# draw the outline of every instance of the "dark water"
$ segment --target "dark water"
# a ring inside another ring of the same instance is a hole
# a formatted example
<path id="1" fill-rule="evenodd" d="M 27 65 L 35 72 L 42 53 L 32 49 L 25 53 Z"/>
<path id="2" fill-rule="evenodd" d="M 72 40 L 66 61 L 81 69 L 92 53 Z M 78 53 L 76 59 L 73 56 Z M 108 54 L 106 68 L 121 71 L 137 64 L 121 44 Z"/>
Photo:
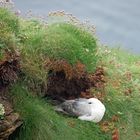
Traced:
<path id="1" fill-rule="evenodd" d="M 18 8 L 24 13 L 30 10 L 35 14 L 42 15 L 46 16 L 50 11 L 64 10 L 66 12 L 71 13 L 75 16 L 82 20 L 90 20 L 96 27 L 96 31 L 98 38 L 100 38 L 101 43 L 107 44 L 108 45 L 112 47 L 116 47 L 120 46 L 129 50 L 132 52 L 140 54 L 140 4 L 140 0 L 13 0 Z"/>

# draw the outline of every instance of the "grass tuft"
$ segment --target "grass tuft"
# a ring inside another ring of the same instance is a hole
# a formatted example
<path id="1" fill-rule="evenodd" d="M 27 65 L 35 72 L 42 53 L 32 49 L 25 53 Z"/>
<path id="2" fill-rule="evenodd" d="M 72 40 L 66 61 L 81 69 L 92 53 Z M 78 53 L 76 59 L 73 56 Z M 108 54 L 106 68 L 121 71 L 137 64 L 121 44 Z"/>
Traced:
<path id="1" fill-rule="evenodd" d="M 25 22 L 25 26 L 23 26 L 21 35 L 21 39 L 23 43 L 22 52 L 21 50 L 22 62 L 22 66 L 26 74 L 33 78 L 36 78 L 36 80 L 41 81 L 45 81 L 47 78 L 48 71 L 46 70 L 49 70 L 48 59 L 51 60 L 64 60 L 68 63 L 74 67 L 78 62 L 79 62 L 85 65 L 86 70 L 89 72 L 93 72 L 96 68 L 96 63 L 98 58 L 96 55 L 97 49 L 97 45 L 95 37 L 85 30 L 77 27 L 71 24 L 63 23 L 57 23 L 45 26 L 45 27 L 36 21 L 27 21 L 29 22 Z"/>
<path id="2" fill-rule="evenodd" d="M 14 49 L 16 41 L 17 38 L 15 36 L 18 34 L 19 30 L 19 24 L 18 19 L 14 14 L 10 13 L 7 9 L 3 8 L 0 8 L 0 60 L 4 59 L 6 53 L 8 52 L 12 52 Z"/>

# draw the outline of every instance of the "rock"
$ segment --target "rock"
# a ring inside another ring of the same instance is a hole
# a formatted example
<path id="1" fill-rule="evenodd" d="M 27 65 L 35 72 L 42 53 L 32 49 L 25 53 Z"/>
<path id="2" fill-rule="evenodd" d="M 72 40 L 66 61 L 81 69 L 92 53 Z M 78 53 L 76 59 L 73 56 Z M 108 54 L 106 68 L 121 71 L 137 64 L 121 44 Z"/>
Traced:
<path id="1" fill-rule="evenodd" d="M 9 136 L 19 127 L 22 123 L 19 118 L 19 114 L 15 113 L 11 113 L 10 115 L 5 117 L 5 119 L 0 121 L 0 139 L 8 139 Z"/>
<path id="2" fill-rule="evenodd" d="M 7 140 L 10 135 L 18 128 L 22 125 L 22 122 L 18 113 L 15 113 L 11 104 L 8 97 L 5 97 L 5 94 L 3 97 L 2 92 L 0 92 L 0 104 L 1 102 L 4 106 L 5 110 L 5 114 L 4 119 L 0 120 L 0 140 Z"/>

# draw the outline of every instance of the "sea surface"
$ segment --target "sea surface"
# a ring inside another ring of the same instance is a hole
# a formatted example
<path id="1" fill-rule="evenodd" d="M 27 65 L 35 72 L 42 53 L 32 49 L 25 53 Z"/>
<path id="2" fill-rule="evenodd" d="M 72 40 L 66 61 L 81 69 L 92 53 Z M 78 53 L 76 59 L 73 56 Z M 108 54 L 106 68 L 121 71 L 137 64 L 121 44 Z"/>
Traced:
<path id="1" fill-rule="evenodd" d="M 13 0 L 15 3 L 16 7 L 20 10 L 22 14 L 26 13 L 30 10 L 31 10 L 33 14 L 39 14 L 37 15 L 47 16 L 49 12 L 54 11 L 63 10 L 68 13 L 72 14 L 81 20 L 81 21 L 88 20 L 93 24 L 96 26 L 96 33 L 101 43 L 111 47 L 121 47 L 126 49 L 130 52 L 140 54 L 140 0 Z"/>

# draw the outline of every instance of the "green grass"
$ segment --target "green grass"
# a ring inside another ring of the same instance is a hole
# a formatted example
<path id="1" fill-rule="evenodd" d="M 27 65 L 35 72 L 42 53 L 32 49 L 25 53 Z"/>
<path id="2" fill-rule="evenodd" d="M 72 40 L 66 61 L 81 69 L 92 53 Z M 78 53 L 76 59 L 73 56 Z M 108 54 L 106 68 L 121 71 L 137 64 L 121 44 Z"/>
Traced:
<path id="1" fill-rule="evenodd" d="M 18 38 L 14 37 L 18 34 L 19 28 L 19 24 L 18 19 L 15 15 L 11 13 L 7 10 L 3 8 L 0 8 L 0 60 L 2 60 L 4 56 L 4 54 L 8 52 L 8 51 L 11 52 L 12 52 L 14 48 L 16 43 L 16 39 Z"/>
<path id="2" fill-rule="evenodd" d="M 45 39 L 46 34 L 46 30 L 44 26 L 42 25 L 37 21 L 28 21 L 22 20 L 20 21 L 21 29 L 19 37 L 21 45 L 20 49 L 21 51 L 21 63 L 22 69 L 30 79 L 35 79 L 33 80 L 39 83 L 39 82 L 41 83 L 46 81 L 47 77 L 48 70 L 44 68 L 44 67 L 46 63 L 47 58 L 45 58 L 44 54 L 42 52 L 42 48 L 46 46 Z"/>
<path id="3" fill-rule="evenodd" d="M 98 57 L 96 55 L 97 49 L 97 45 L 95 37 L 89 33 L 89 32 L 84 29 L 79 28 L 71 24 L 63 23 L 57 23 L 45 26 L 38 22 L 39 21 L 32 20 L 30 21 L 22 21 L 21 24 L 21 32 L 20 36 L 22 44 L 21 57 L 22 57 L 21 61 L 24 72 L 32 78 L 39 81 L 45 81 L 47 76 L 47 67 L 49 70 L 49 65 L 46 66 L 47 60 L 48 58 L 52 60 L 65 60 L 70 64 L 73 66 L 77 63 L 80 62 L 85 65 L 85 67 L 88 72 L 92 72 L 95 70 Z"/>
<path id="4" fill-rule="evenodd" d="M 119 128 L 120 132 L 120 139 L 125 140 L 125 139 L 132 140 L 132 139 L 139 140 L 140 136 L 136 134 L 140 129 L 140 123 L 138 118 L 140 118 L 140 105 L 139 107 L 140 101 L 140 93 L 139 95 L 140 87 L 140 78 L 139 80 L 140 72 L 140 63 L 139 65 L 140 56 L 131 54 L 126 51 L 119 49 L 110 49 L 106 47 L 100 47 L 98 52 L 101 57 L 101 64 L 104 68 L 106 71 L 106 75 L 107 83 L 105 91 L 106 96 L 105 101 L 105 103 L 107 110 L 105 118 L 108 120 L 110 118 L 114 115 L 118 115 L 119 117 L 119 122 L 116 123 L 117 128 Z"/>
<path id="5" fill-rule="evenodd" d="M 0 19 L 1 17 L 0 23 L 3 24 L 4 23 L 7 27 L 7 29 L 10 33 L 10 31 L 16 34 L 19 32 L 19 24 L 18 19 L 14 14 L 10 12 L 6 9 L 4 8 L 0 8 Z"/>
<path id="6" fill-rule="evenodd" d="M 97 46 L 96 40 L 91 34 L 87 32 L 83 29 L 83 30 L 79 28 L 79 29 L 75 26 L 71 24 L 61 23 L 55 23 L 57 24 L 49 25 L 47 29 L 46 44 L 47 44 L 45 49 L 44 47 L 44 52 L 46 52 L 46 55 L 50 57 L 51 58 L 60 59 L 64 59 L 68 62 L 73 65 L 77 63 L 78 61 L 85 65 L 88 72 L 93 72 L 94 69 L 95 71 L 97 58 L 96 56 Z"/>
<path id="7" fill-rule="evenodd" d="M 90 139 L 97 140 L 107 140 L 109 139 L 109 135 L 105 134 L 102 133 L 98 125 L 90 122 L 83 122 L 79 120 L 73 118 L 65 117 L 61 115 L 56 113 L 51 105 L 48 104 L 47 101 L 31 96 L 31 94 L 27 89 L 27 87 L 23 84 L 17 84 L 12 87 L 11 92 L 12 97 L 14 104 L 15 109 L 20 113 L 24 122 L 22 128 L 18 137 L 14 137 L 14 140 L 24 140 L 28 140 L 32 139 L 37 140 L 72 140 L 79 140 L 77 139 L 84 140 L 92 140 Z"/>
<path id="8" fill-rule="evenodd" d="M 123 140 L 127 139 L 130 140 L 134 139 L 139 140 L 140 120 L 139 122 L 140 114 L 140 96 L 139 92 L 140 88 L 140 81 L 139 77 L 140 75 L 140 71 L 139 56 L 132 55 L 121 50 L 113 49 L 112 50 L 107 48 L 101 47 L 98 51 L 100 58 L 100 62 L 97 64 L 104 67 L 106 74 L 106 78 L 107 82 L 104 93 L 105 95 L 104 103 L 106 107 L 106 113 L 104 118 L 102 122 L 107 121 L 110 125 L 107 132 L 103 132 L 101 129 L 100 124 L 96 124 L 92 122 L 81 121 L 75 118 L 66 117 L 59 114 L 55 113 L 52 106 L 44 100 L 31 96 L 31 93 L 27 89 L 26 84 L 18 84 L 12 87 L 11 93 L 13 97 L 16 110 L 20 113 L 24 121 L 23 129 L 21 130 L 20 135 L 17 139 L 22 139 L 23 137 L 28 140 L 28 139 L 32 138 L 36 140 L 42 140 L 46 139 L 59 140 L 71 139 L 76 140 L 80 139 L 81 140 L 89 139 L 98 140 L 111 140 L 112 131 L 116 128 L 119 130 L 120 139 Z M 111 119 L 114 115 L 118 117 L 118 121 L 112 123 Z M 132 92 L 128 95 L 125 95 L 125 90 L 131 89 Z M 131 74 L 131 81 L 130 78 L 127 74 L 128 70 Z"/>

